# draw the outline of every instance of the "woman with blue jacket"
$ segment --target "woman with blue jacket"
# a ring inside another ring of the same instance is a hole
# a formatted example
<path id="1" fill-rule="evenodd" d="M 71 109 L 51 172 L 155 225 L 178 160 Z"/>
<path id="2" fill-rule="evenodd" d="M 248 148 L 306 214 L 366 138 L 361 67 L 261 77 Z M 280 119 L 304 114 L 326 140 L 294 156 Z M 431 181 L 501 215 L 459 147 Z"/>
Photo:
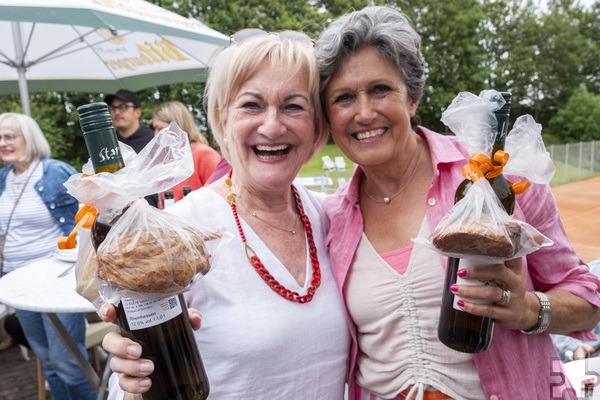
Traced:
<path id="1" fill-rule="evenodd" d="M 16 113 L 2 113 L 0 117 L 0 161 L 4 166 L 0 171 L 0 275 L 5 274 L 38 260 L 51 257 L 57 246 L 58 238 L 69 234 L 75 225 L 74 217 L 78 209 L 78 201 L 68 194 L 63 184 L 76 170 L 66 163 L 50 158 L 50 147 L 39 126 L 30 116 Z M 15 310 L 31 348 L 42 363 L 44 375 L 49 384 L 54 399 L 96 399 L 95 391 L 75 361 L 41 313 L 22 310 Z M 57 314 L 85 355 L 85 315 L 78 313 Z"/>

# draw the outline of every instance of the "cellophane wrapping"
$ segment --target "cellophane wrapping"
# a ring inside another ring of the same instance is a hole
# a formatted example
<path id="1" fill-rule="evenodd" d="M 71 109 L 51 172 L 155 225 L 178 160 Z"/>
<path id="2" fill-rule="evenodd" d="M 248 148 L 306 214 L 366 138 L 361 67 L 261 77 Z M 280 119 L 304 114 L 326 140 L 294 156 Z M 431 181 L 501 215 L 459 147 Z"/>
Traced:
<path id="1" fill-rule="evenodd" d="M 459 200 L 441 221 L 428 238 L 413 238 L 416 243 L 422 244 L 446 256 L 485 260 L 503 260 L 524 256 L 544 246 L 552 245 L 552 241 L 530 225 L 507 214 L 489 183 L 486 179 L 477 179 L 463 198 Z M 498 92 L 494 90 L 481 91 L 479 96 L 466 92 L 459 93 L 442 115 L 442 122 L 465 144 L 470 154 L 481 153 L 489 158 L 496 138 L 498 124 L 494 112 L 504 106 L 504 101 Z M 521 179 L 540 184 L 549 184 L 555 170 L 553 163 L 543 143 L 541 135 L 542 128 L 529 114 L 517 118 L 512 128 L 507 134 L 504 151 L 510 155 L 501 172 L 510 179 Z"/>
<path id="2" fill-rule="evenodd" d="M 186 133 L 174 122 L 163 130 L 138 154 L 125 144 L 119 143 L 126 167 L 114 173 L 95 173 L 90 162 L 84 164 L 83 173 L 72 175 L 65 184 L 70 194 L 82 203 L 96 207 L 101 220 L 112 225 L 105 239 L 95 252 L 88 230 L 83 230 L 80 235 L 78 258 L 76 266 L 77 292 L 97 306 L 105 302 L 117 303 L 122 297 L 145 299 L 159 298 L 185 291 L 198 279 L 207 273 L 220 245 L 225 237 L 221 232 L 190 221 L 185 221 L 174 215 L 150 206 L 144 198 L 148 195 L 165 191 L 189 177 L 194 171 L 191 150 Z"/>

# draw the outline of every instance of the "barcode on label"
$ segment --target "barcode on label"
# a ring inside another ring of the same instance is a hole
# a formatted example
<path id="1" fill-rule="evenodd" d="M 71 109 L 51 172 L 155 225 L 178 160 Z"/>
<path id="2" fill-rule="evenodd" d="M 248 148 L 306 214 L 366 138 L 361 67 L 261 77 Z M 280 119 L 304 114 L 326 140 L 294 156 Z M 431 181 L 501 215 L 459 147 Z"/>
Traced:
<path id="1" fill-rule="evenodd" d="M 174 308 L 177 306 L 177 300 L 175 297 L 168 300 L 169 305 L 169 309 L 173 309 Z"/>

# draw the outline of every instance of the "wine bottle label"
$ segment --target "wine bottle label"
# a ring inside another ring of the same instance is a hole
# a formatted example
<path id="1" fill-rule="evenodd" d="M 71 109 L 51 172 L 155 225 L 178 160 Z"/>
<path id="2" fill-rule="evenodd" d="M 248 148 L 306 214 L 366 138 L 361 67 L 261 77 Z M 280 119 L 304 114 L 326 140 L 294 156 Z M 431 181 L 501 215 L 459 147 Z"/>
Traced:
<path id="1" fill-rule="evenodd" d="M 109 165 L 122 163 L 122 158 L 116 136 L 112 130 L 108 129 L 101 131 L 103 130 L 96 131 L 94 135 L 89 134 L 85 136 L 85 140 L 92 163 L 95 169 Z"/>
<path id="2" fill-rule="evenodd" d="M 496 282 L 492 280 L 482 280 L 464 279 L 458 276 L 457 276 L 456 280 L 456 284 L 460 285 L 469 286 L 484 286 L 486 285 L 497 286 Z M 470 266 L 475 265 L 479 266 L 488 265 L 496 265 L 502 261 L 488 261 L 465 259 L 460 259 L 458 269 L 464 269 Z M 493 302 L 487 300 L 467 298 L 454 295 L 454 300 L 453 307 L 457 310 L 462 311 L 462 308 L 457 305 L 457 301 L 461 299 L 472 303 L 481 304 L 492 304 Z"/>
<path id="3" fill-rule="evenodd" d="M 121 301 L 130 330 L 139 330 L 155 326 L 168 321 L 176 317 L 182 313 L 182 308 L 177 295 L 172 297 L 156 300 L 137 300 L 129 298 L 123 298 Z"/>

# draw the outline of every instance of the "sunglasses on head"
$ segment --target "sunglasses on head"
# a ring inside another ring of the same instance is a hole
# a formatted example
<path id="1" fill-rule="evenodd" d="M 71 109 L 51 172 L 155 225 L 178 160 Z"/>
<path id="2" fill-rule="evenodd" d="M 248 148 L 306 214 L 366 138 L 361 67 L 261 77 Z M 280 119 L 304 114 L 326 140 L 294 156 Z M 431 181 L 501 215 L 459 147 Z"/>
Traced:
<path id="1" fill-rule="evenodd" d="M 288 41 L 297 42 L 307 47 L 313 47 L 313 40 L 305 34 L 301 32 L 288 30 L 273 32 L 267 32 L 263 30 L 254 28 L 249 28 L 247 29 L 243 29 L 230 36 L 230 44 L 241 45 L 249 40 L 259 37 L 262 37 L 270 35 L 276 35 L 280 41 Z"/>

